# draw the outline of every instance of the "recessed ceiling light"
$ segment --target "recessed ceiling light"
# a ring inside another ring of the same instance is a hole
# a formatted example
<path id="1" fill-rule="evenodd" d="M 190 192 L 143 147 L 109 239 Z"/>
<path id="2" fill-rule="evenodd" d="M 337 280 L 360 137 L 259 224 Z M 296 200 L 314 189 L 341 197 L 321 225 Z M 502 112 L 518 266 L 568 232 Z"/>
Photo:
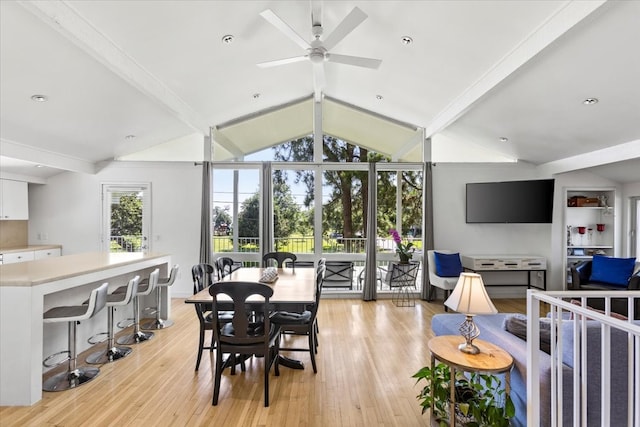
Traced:
<path id="1" fill-rule="evenodd" d="M 501 137 L 498 139 L 502 142 L 508 142 L 508 138 L 506 137 Z"/>
<path id="2" fill-rule="evenodd" d="M 128 135 L 126 135 L 125 138 L 125 140 L 132 140 L 136 138 L 136 136 L 132 134 Z"/>
<path id="3" fill-rule="evenodd" d="M 402 43 L 406 45 L 408 45 L 412 43 L 413 41 L 413 39 L 409 36 L 402 36 L 401 39 Z"/>
<path id="4" fill-rule="evenodd" d="M 34 102 L 46 102 L 48 99 L 49 98 L 45 95 L 41 95 L 38 94 L 31 96 L 31 98 Z"/>
<path id="5" fill-rule="evenodd" d="M 35 167 L 38 168 L 43 168 L 44 166 L 40 164 L 36 164 Z"/>
<path id="6" fill-rule="evenodd" d="M 383 98 L 383 96 L 378 94 L 377 96 L 376 94 L 376 99 L 378 100 L 382 100 Z"/>
<path id="7" fill-rule="evenodd" d="M 222 38 L 222 42 L 226 44 L 231 44 L 234 40 L 234 36 L 232 35 L 224 35 Z"/>
<path id="8" fill-rule="evenodd" d="M 261 96 L 260 93 L 255 93 L 252 95 L 254 99 L 257 99 Z"/>
<path id="9" fill-rule="evenodd" d="M 588 98 L 583 101 L 584 106 L 585 105 L 592 105 L 597 103 L 600 101 L 596 98 Z"/>

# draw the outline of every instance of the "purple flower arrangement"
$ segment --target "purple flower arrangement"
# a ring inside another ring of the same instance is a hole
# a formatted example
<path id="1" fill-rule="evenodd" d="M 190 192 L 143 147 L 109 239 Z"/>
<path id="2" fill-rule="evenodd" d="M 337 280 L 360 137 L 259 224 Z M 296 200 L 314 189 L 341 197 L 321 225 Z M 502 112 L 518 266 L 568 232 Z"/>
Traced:
<path id="1" fill-rule="evenodd" d="M 402 243 L 401 237 L 399 233 L 396 229 L 390 229 L 389 232 L 393 239 L 396 244 L 396 252 L 399 256 L 401 263 L 408 263 L 412 257 L 415 249 L 412 242 Z"/>

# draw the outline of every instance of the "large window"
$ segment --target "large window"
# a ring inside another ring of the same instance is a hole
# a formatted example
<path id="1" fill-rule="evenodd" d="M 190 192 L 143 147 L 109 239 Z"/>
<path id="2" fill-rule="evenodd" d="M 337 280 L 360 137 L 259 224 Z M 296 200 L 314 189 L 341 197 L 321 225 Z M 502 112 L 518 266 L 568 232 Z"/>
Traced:
<path id="1" fill-rule="evenodd" d="M 389 234 L 391 228 L 398 229 L 404 238 L 412 240 L 417 248 L 421 249 L 422 203 L 422 163 L 392 163 L 384 156 L 330 137 L 324 137 L 323 163 L 313 163 L 313 140 L 310 136 L 247 156 L 244 162 L 214 163 L 213 193 L 214 253 L 226 252 L 240 261 L 257 263 L 264 249 L 260 245 L 272 247 L 276 250 L 295 252 L 301 260 L 312 261 L 322 257 L 354 261 L 358 269 L 364 264 L 367 238 L 375 238 L 379 262 L 386 263 L 395 257 L 394 244 Z M 369 200 L 369 162 L 377 162 L 377 194 L 374 200 Z M 367 236 L 368 213 L 367 206 L 374 203 L 377 210 L 376 236 Z M 265 183 L 263 179 L 265 168 L 271 168 L 271 179 Z M 263 209 L 270 206 L 270 215 Z"/>
<path id="2" fill-rule="evenodd" d="M 260 190 L 260 164 L 236 164 L 219 164 L 214 167 L 213 178 L 212 210 L 213 249 L 214 253 L 255 254 L 239 257 L 243 260 L 256 262 L 259 250 L 261 188 Z"/>

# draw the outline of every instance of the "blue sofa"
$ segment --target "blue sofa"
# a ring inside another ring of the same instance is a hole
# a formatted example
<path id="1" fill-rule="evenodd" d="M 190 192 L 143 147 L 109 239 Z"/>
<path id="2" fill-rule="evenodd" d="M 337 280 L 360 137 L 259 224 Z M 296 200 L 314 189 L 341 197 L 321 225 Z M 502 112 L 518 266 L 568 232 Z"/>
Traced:
<path id="1" fill-rule="evenodd" d="M 504 329 L 505 318 L 510 314 L 498 314 L 494 315 L 479 315 L 473 317 L 481 332 L 479 338 L 497 345 L 510 353 L 515 361 L 511 374 L 511 397 L 516 409 L 516 415 L 512 422 L 513 426 L 523 427 L 527 426 L 527 396 L 526 389 L 527 361 L 526 342 Z M 611 426 L 626 426 L 627 402 L 627 336 L 619 331 L 611 331 L 611 348 L 617 349 L 611 361 Z M 588 373 L 595 372 L 588 377 L 587 412 L 588 426 L 600 427 L 600 399 L 601 379 L 599 374 L 601 361 L 600 342 L 600 327 L 593 321 L 587 321 L 587 343 L 589 349 L 587 357 Z M 563 408 L 563 425 L 572 425 L 573 337 L 573 322 L 564 322 L 563 327 Z M 551 378 L 551 357 L 540 350 L 540 388 L 541 426 L 550 426 Z M 459 335 L 458 328 L 466 316 L 459 314 L 437 314 L 432 319 L 432 329 L 435 335 Z"/>
<path id="2" fill-rule="evenodd" d="M 582 292 L 581 296 L 586 291 L 618 291 L 635 290 L 640 291 L 640 276 L 636 273 L 629 276 L 626 286 L 615 285 L 604 281 L 596 281 L 592 280 L 592 260 L 587 260 L 578 263 L 570 267 L 570 270 L 572 279 L 568 287 L 569 290 L 577 290 Z M 628 317 L 627 299 L 612 299 L 611 306 L 612 311 Z M 603 310 L 604 304 L 602 299 L 592 298 L 587 300 L 587 304 L 591 307 Z M 640 321 L 640 292 L 639 297 L 634 300 L 634 318 Z M 636 272 L 640 270 L 640 262 L 637 262 L 633 271 Z"/>

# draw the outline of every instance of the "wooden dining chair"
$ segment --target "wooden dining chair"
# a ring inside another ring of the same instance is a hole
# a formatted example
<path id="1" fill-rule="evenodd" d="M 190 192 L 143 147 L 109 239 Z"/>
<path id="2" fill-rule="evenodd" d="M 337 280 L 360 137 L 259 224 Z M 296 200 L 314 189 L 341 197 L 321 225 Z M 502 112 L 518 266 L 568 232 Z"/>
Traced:
<path id="1" fill-rule="evenodd" d="M 273 294 L 273 287 L 257 282 L 218 282 L 209 287 L 209 292 L 213 298 L 212 309 L 212 319 L 218 319 L 222 306 L 225 311 L 229 300 L 220 300 L 220 295 L 226 295 L 231 298 L 233 307 L 232 321 L 225 323 L 218 321 L 213 330 L 216 352 L 215 378 L 212 405 L 217 405 L 219 396 L 222 372 L 226 364 L 223 360 L 223 354 L 227 353 L 232 354 L 263 356 L 264 364 L 264 406 L 269 407 L 269 371 L 274 364 L 275 375 L 280 375 L 277 362 L 280 331 L 279 327 L 271 322 L 269 317 L 270 311 L 269 299 Z M 252 321 L 252 311 L 261 313 L 261 321 Z M 265 299 L 261 301 L 247 301 L 252 295 L 258 295 Z"/>
<path id="2" fill-rule="evenodd" d="M 262 259 L 263 263 L 263 267 L 271 267 L 274 263 L 277 268 L 284 268 L 286 260 L 290 260 L 294 272 L 295 270 L 295 264 L 297 257 L 294 253 L 288 252 L 271 252 L 265 254 Z"/>
<path id="3" fill-rule="evenodd" d="M 214 323 L 212 320 L 212 304 L 197 303 L 199 304 L 194 304 L 196 313 L 200 324 L 198 352 L 195 370 L 198 371 L 202 355 L 203 350 L 213 351 L 214 347 L 214 340 L 212 336 L 210 345 L 205 345 L 205 331 L 209 330 L 213 331 Z M 192 269 L 193 287 L 193 293 L 195 294 L 207 288 L 212 282 L 212 274 L 215 272 L 213 266 L 205 263 L 194 265 Z"/>
<path id="4" fill-rule="evenodd" d="M 218 278 L 218 280 L 223 280 L 226 276 L 231 274 L 234 270 L 234 262 L 232 258 L 228 257 L 218 257 L 215 262 Z"/>
<path id="5" fill-rule="evenodd" d="M 281 330 L 281 336 L 292 335 L 300 335 L 308 337 L 308 345 L 306 348 L 302 347 L 280 347 L 280 351 L 299 351 L 309 352 L 314 373 L 317 373 L 317 369 L 315 357 L 317 353 L 317 316 L 326 268 L 325 265 L 319 265 L 316 272 L 316 284 L 315 303 L 308 307 L 308 309 L 302 312 L 296 312 L 278 311 L 272 314 L 271 321 L 279 326 Z"/>

